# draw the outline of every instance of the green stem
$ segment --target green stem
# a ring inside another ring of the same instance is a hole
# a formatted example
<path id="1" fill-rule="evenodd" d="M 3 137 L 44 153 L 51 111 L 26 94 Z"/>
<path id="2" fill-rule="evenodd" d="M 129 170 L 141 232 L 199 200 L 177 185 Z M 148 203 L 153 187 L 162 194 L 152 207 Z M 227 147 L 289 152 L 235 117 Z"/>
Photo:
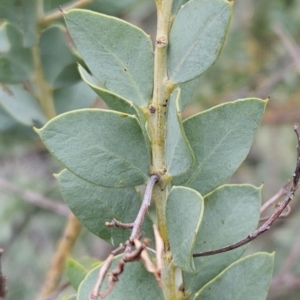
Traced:
<path id="1" fill-rule="evenodd" d="M 172 89 L 168 86 L 167 65 L 167 58 L 168 40 L 171 21 L 171 12 L 173 0 L 156 0 L 157 12 L 157 29 L 155 53 L 154 64 L 154 83 L 153 98 L 149 108 L 148 121 L 152 147 L 152 164 L 151 173 L 158 175 L 160 179 L 153 189 L 153 196 L 156 206 L 158 224 L 158 228 L 164 243 L 165 250 L 163 259 L 162 282 L 163 293 L 166 300 L 173 300 L 180 299 L 180 293 L 176 285 L 175 278 L 176 267 L 172 264 L 172 255 L 167 231 L 165 209 L 166 211 L 167 191 L 167 186 L 170 181 L 170 177 L 166 174 L 165 149 L 166 127 L 166 105 Z"/>
<path id="2" fill-rule="evenodd" d="M 53 91 L 46 81 L 43 70 L 40 51 L 39 44 L 37 44 L 33 46 L 32 50 L 33 58 L 35 73 L 33 79 L 37 93 L 37 98 L 40 104 L 42 109 L 48 120 L 49 120 L 55 117 L 56 115 L 53 98 Z"/>

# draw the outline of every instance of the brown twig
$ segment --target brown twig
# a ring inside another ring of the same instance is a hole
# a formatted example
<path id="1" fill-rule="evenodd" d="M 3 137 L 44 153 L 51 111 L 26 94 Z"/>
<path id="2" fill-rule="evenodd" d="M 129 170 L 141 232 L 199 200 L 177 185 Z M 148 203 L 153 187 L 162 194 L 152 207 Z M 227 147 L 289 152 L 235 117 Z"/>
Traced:
<path id="1" fill-rule="evenodd" d="M 114 218 L 111 222 L 107 222 L 104 224 L 108 227 L 115 227 L 125 229 L 132 229 L 134 225 L 134 223 L 123 223 L 115 219 Z"/>
<path id="2" fill-rule="evenodd" d="M 281 215 L 277 218 L 279 219 L 287 217 L 291 212 L 291 207 L 292 206 L 288 205 L 287 204 L 286 211 L 285 213 L 281 213 Z M 271 217 L 269 216 L 265 217 L 263 217 L 259 219 L 259 222 L 263 222 L 268 220 Z"/>
<path id="3" fill-rule="evenodd" d="M 40 194 L 26 189 L 22 189 L 16 186 L 8 181 L 1 178 L 0 179 L 0 189 L 6 192 L 16 195 L 29 203 L 37 206 L 51 211 L 63 216 L 68 216 L 70 212 L 70 211 L 66 206 L 54 200 L 47 198 L 44 196 Z"/>
<path id="4" fill-rule="evenodd" d="M 4 277 L 2 273 L 1 262 L 1 258 L 3 251 L 4 250 L 0 248 L 0 300 L 5 300 L 7 290 L 6 289 L 6 284 L 5 286 L 6 281 L 6 277 L 5 276 Z"/>
<path id="5" fill-rule="evenodd" d="M 62 12 L 59 10 L 57 9 L 53 11 L 43 16 L 43 17 L 40 22 L 41 22 L 42 25 L 44 25 L 62 18 Z M 67 11 L 71 9 L 78 8 L 85 6 L 93 2 L 95 0 L 78 0 L 68 5 L 63 6 L 61 9 L 63 11 Z"/>
<path id="6" fill-rule="evenodd" d="M 100 268 L 97 280 L 89 296 L 90 300 L 98 299 L 98 295 L 102 298 L 106 297 L 112 290 L 120 274 L 123 272 L 125 263 L 140 260 L 143 262 L 147 270 L 153 273 L 158 281 L 160 277 L 160 269 L 155 267 L 147 253 L 146 249 L 150 242 L 150 240 L 146 239 L 142 242 L 138 241 L 141 235 L 141 228 L 143 224 L 145 216 L 151 203 L 152 193 L 154 185 L 160 178 L 156 175 L 151 175 L 146 187 L 143 200 L 139 211 L 134 223 L 127 223 L 129 224 L 122 223 L 114 219 L 110 223 L 106 223 L 107 226 L 113 226 L 127 229 L 128 228 L 133 228 L 129 240 L 123 245 L 122 243 L 116 250 L 112 251 Z M 116 251 L 118 252 L 123 249 L 125 249 L 124 254 L 112 272 L 108 274 L 108 289 L 100 294 L 99 291 L 106 275 L 110 267 Z M 159 244 L 159 233 L 155 231 L 155 237 L 158 241 L 157 244 Z M 161 249 L 157 247 L 158 251 L 156 253 L 161 253 Z M 134 246 L 136 248 L 132 250 Z"/>
<path id="7" fill-rule="evenodd" d="M 79 234 L 82 227 L 81 223 L 78 220 L 73 214 L 70 214 L 66 227 L 62 236 L 59 242 L 57 249 L 55 253 L 50 267 L 48 271 L 43 285 L 40 294 L 37 299 L 42 300 L 46 297 L 52 294 L 58 288 L 60 280 L 65 268 L 65 263 L 73 248 L 75 242 Z"/>
<path id="8" fill-rule="evenodd" d="M 297 159 L 295 171 L 293 175 L 292 185 L 289 192 L 286 196 L 284 200 L 277 206 L 276 210 L 265 223 L 256 230 L 248 235 L 247 237 L 240 241 L 234 244 L 214 250 L 197 253 L 193 253 L 193 257 L 199 257 L 213 255 L 233 250 L 242 246 L 250 242 L 255 239 L 264 232 L 269 230 L 273 223 L 281 214 L 285 209 L 294 197 L 295 193 L 298 188 L 299 184 L 300 172 L 300 137 L 298 129 L 298 124 L 294 125 L 294 130 L 296 134 L 297 138 Z"/>

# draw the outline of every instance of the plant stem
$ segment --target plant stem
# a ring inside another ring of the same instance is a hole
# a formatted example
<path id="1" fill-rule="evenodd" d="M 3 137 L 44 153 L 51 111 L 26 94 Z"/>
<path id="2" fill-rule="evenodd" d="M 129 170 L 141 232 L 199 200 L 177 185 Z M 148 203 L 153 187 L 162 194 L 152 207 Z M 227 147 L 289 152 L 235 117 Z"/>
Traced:
<path id="1" fill-rule="evenodd" d="M 38 295 L 38 300 L 41 300 L 53 293 L 57 288 L 59 284 L 62 275 L 65 268 L 65 262 L 70 253 L 79 234 L 82 226 L 81 224 L 73 214 L 70 214 L 64 233 L 60 241 L 48 272 L 39 296 Z"/>
<path id="2" fill-rule="evenodd" d="M 62 11 L 67 11 L 71 9 L 78 8 L 85 6 L 93 2 L 95 0 L 77 0 L 72 3 L 62 7 L 60 11 L 58 8 L 54 11 L 52 11 L 48 14 L 43 16 L 43 17 L 40 22 L 42 26 L 46 26 L 48 24 L 61 18 L 62 18 L 63 14 Z"/>
<path id="3" fill-rule="evenodd" d="M 157 29 L 154 64 L 154 86 L 152 102 L 149 107 L 148 121 L 152 147 L 152 163 L 151 174 L 155 174 L 159 176 L 160 180 L 154 187 L 153 192 L 153 198 L 155 202 L 158 222 L 158 228 L 163 241 L 165 250 L 163 258 L 162 279 L 162 286 L 165 299 L 170 300 L 180 299 L 179 295 L 179 291 L 175 283 L 175 273 L 176 269 L 172 262 L 172 256 L 167 231 L 165 211 L 166 210 L 167 188 L 170 179 L 166 173 L 165 150 L 166 126 L 166 105 L 172 89 L 168 86 L 167 65 L 167 59 L 168 39 L 171 21 L 171 12 L 173 0 L 156 0 L 157 14 Z"/>
<path id="4" fill-rule="evenodd" d="M 41 60 L 40 47 L 38 43 L 37 44 L 33 46 L 32 50 L 34 65 L 35 73 L 33 79 L 34 82 L 36 86 L 37 91 L 37 95 L 36 96 L 40 104 L 42 109 L 48 120 L 53 119 L 56 115 L 56 113 L 53 100 L 53 91 L 46 81 L 44 74 Z"/>

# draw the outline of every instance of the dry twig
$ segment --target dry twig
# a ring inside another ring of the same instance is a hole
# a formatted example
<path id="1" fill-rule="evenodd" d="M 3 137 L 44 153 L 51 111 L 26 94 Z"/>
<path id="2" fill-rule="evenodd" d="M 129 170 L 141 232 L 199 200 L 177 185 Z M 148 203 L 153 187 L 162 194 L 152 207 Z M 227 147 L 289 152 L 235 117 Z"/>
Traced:
<path id="1" fill-rule="evenodd" d="M 265 223 L 256 230 L 248 235 L 247 237 L 240 241 L 234 244 L 228 246 L 213 250 L 204 252 L 196 253 L 193 254 L 193 257 L 199 257 L 213 255 L 229 251 L 240 247 L 250 242 L 266 231 L 270 229 L 273 223 L 281 214 L 289 204 L 294 197 L 295 193 L 298 188 L 299 184 L 300 172 L 300 135 L 298 130 L 298 126 L 297 124 L 293 127 L 297 137 L 297 158 L 296 165 L 291 187 L 284 200 L 280 203 L 278 205 L 275 212 L 273 213 Z"/>

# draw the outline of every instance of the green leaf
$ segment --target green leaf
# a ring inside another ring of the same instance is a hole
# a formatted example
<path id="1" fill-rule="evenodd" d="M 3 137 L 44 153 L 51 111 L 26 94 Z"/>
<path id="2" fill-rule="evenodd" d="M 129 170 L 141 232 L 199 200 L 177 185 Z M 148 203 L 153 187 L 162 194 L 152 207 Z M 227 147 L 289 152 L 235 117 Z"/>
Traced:
<path id="1" fill-rule="evenodd" d="M 195 253 L 213 250 L 235 243 L 244 238 L 251 232 L 255 230 L 258 223 L 260 211 L 261 199 L 261 189 L 250 185 L 223 185 L 204 197 L 204 203 L 205 209 L 201 228 L 197 235 L 194 250 Z M 198 257 L 194 258 L 194 262 L 196 270 L 195 274 L 184 273 L 183 276 L 185 291 L 190 294 L 198 290 L 222 271 L 229 265 L 240 257 L 246 249 L 246 245 L 234 250 L 221 254 L 204 257 Z"/>
<path id="2" fill-rule="evenodd" d="M 174 264 L 181 268 L 183 270 L 189 272 L 194 271 L 194 266 L 192 254 L 196 236 L 202 220 L 204 207 L 203 198 L 198 192 L 192 189 L 184 187 L 172 187 L 172 188 L 168 196 L 166 210 L 167 226 Z"/>
<path id="3" fill-rule="evenodd" d="M 76 295 L 68 296 L 62 298 L 62 300 L 76 300 L 77 298 L 77 293 Z"/>
<path id="4" fill-rule="evenodd" d="M 12 117 L 8 115 L 6 111 L 0 106 L 0 130 L 3 131 L 9 130 L 11 128 L 16 124 L 16 122 Z"/>
<path id="5" fill-rule="evenodd" d="M 158 285 L 154 276 L 145 269 L 144 265 L 140 262 L 130 262 L 125 265 L 124 271 L 120 276 L 119 281 L 115 285 L 112 291 L 105 299 L 110 300 L 122 299 L 139 300 L 154 300 L 152 299 L 160 300 L 164 299 L 163 295 L 162 290 Z M 89 295 L 91 291 L 94 286 L 98 276 L 100 266 L 92 270 L 81 284 L 78 293 L 77 300 L 87 300 L 87 295 Z M 121 254 L 120 256 L 115 257 L 111 266 L 111 270 L 114 268 L 121 258 Z M 101 287 L 101 291 L 105 291 L 107 288 L 107 279 L 106 279 Z"/>
<path id="6" fill-rule="evenodd" d="M 190 169 L 194 162 L 194 155 L 192 150 L 189 144 L 184 131 L 181 118 L 180 105 L 180 90 L 178 87 L 172 94 L 168 105 L 167 118 L 167 124 L 166 147 L 166 159 L 167 171 L 170 176 L 176 176 L 180 175 L 184 173 Z"/>
<path id="7" fill-rule="evenodd" d="M 68 258 L 66 265 L 66 270 L 67 276 L 73 288 L 77 291 L 80 284 L 87 274 L 87 272 L 85 268 L 79 263 L 74 260 L 75 259 Z"/>
<path id="8" fill-rule="evenodd" d="M 46 118 L 40 108 L 36 101 L 30 93 L 25 90 L 22 86 L 16 85 L 0 85 L 0 104 L 7 113 L 14 119 L 20 123 L 24 125 L 31 126 L 36 123 L 43 124 L 46 122 Z"/>
<path id="9" fill-rule="evenodd" d="M 55 107 L 57 114 L 61 114 L 65 112 L 90 107 L 95 101 L 97 96 L 95 94 L 84 82 L 79 82 L 77 84 L 59 89 L 56 89 L 53 94 Z"/>
<path id="10" fill-rule="evenodd" d="M 20 0 L 16 1 L 6 0 L 1 0 L 0 5 L 0 18 L 5 19 L 12 23 L 21 30 L 24 37 L 24 47 L 29 47 L 33 46 L 36 42 L 36 38 L 37 36 L 36 32 L 37 28 L 37 13 L 36 9 L 37 5 L 37 0 Z"/>
<path id="11" fill-rule="evenodd" d="M 188 186 L 199 191 L 203 196 L 217 187 L 229 177 L 230 177 L 243 161 L 248 153 L 252 143 L 253 139 L 261 120 L 267 102 L 259 99 L 243 99 L 232 102 L 216 106 L 213 108 L 205 111 L 185 120 L 183 124 L 186 135 L 195 155 L 195 164 L 186 174 L 179 176 L 174 179 L 174 184 Z"/>
<path id="12" fill-rule="evenodd" d="M 175 83 L 185 82 L 200 75 L 214 63 L 218 56 L 222 48 L 230 21 L 233 5 L 233 1 L 217 0 L 193 0 L 182 6 L 174 22 L 170 32 L 170 42 L 168 58 L 168 73 L 170 80 Z"/>
<path id="13" fill-rule="evenodd" d="M 177 14 L 180 9 L 182 5 L 186 4 L 189 0 L 175 0 L 173 1 L 172 10 L 172 14 L 175 15 Z"/>
<path id="14" fill-rule="evenodd" d="M 133 102 L 123 98 L 120 96 L 114 93 L 100 87 L 96 85 L 95 80 L 82 66 L 79 66 L 79 70 L 81 77 L 90 88 L 100 97 L 101 97 L 110 109 L 129 114 L 133 115 L 137 115 L 136 107 L 133 103 Z"/>
<path id="15" fill-rule="evenodd" d="M 104 15 L 85 10 L 72 10 L 64 15 L 68 28 L 75 43 L 92 73 L 107 89 L 131 101 L 137 105 L 143 107 L 147 105 L 152 93 L 153 79 L 153 50 L 150 38 L 140 29 L 122 20 Z"/>
<path id="16" fill-rule="evenodd" d="M 199 77 L 197 77 L 187 82 L 186 82 L 178 84 L 178 86 L 181 90 L 181 96 L 180 107 L 180 111 L 183 111 L 192 98 L 193 95 L 199 83 Z"/>
<path id="17" fill-rule="evenodd" d="M 66 113 L 54 118 L 50 121 L 42 128 L 36 130 L 48 149 L 57 159 L 63 163 L 65 167 L 78 176 L 85 180 L 95 184 L 110 187 L 125 187 L 143 184 L 147 181 L 150 165 L 150 157 L 145 139 L 139 124 L 135 116 L 106 110 L 96 109 L 84 109 Z"/>
<path id="18" fill-rule="evenodd" d="M 66 170 L 64 170 L 56 176 L 59 182 L 62 194 L 67 204 L 74 214 L 86 228 L 96 235 L 108 242 L 116 246 L 126 241 L 130 235 L 130 231 L 118 228 L 113 228 L 105 226 L 105 222 L 111 222 L 113 218 L 124 223 L 132 223 L 135 219 L 141 204 L 141 197 L 135 188 L 127 188 L 119 189 L 102 187 L 83 180 Z M 146 216 L 145 222 L 142 230 L 146 232 L 147 237 L 152 237 L 152 221 Z"/>
<path id="19" fill-rule="evenodd" d="M 61 25 L 54 25 L 49 27 L 42 33 L 40 41 L 40 46 L 41 56 L 44 73 L 48 83 L 54 88 L 63 87 L 61 81 L 57 81 L 57 79 L 62 72 L 64 72 L 64 68 L 70 68 L 70 65 L 73 65 L 73 71 L 77 72 L 77 77 L 72 77 L 75 81 L 79 81 L 80 77 L 77 70 L 77 61 L 78 59 L 74 51 L 70 47 L 70 43 L 67 42 L 66 37 L 66 29 Z M 69 84 L 72 82 L 68 82 Z"/>
<path id="20" fill-rule="evenodd" d="M 8 23 L 4 23 L 1 27 L 1 43 L 3 40 L 4 44 L 0 47 L 4 47 L 0 54 L 0 81 L 4 83 L 19 83 L 28 79 L 29 79 L 32 74 L 33 70 L 33 63 L 31 51 L 29 48 L 24 48 L 23 43 L 22 44 L 23 39 L 22 35 L 18 28 L 13 25 Z"/>
<path id="21" fill-rule="evenodd" d="M 258 253 L 241 259 L 231 265 L 221 273 L 213 280 L 207 284 L 195 295 L 194 300 L 206 300 L 215 299 L 230 300 L 234 299 L 253 300 L 265 300 L 267 296 L 273 270 L 274 254 L 262 253 Z"/>

